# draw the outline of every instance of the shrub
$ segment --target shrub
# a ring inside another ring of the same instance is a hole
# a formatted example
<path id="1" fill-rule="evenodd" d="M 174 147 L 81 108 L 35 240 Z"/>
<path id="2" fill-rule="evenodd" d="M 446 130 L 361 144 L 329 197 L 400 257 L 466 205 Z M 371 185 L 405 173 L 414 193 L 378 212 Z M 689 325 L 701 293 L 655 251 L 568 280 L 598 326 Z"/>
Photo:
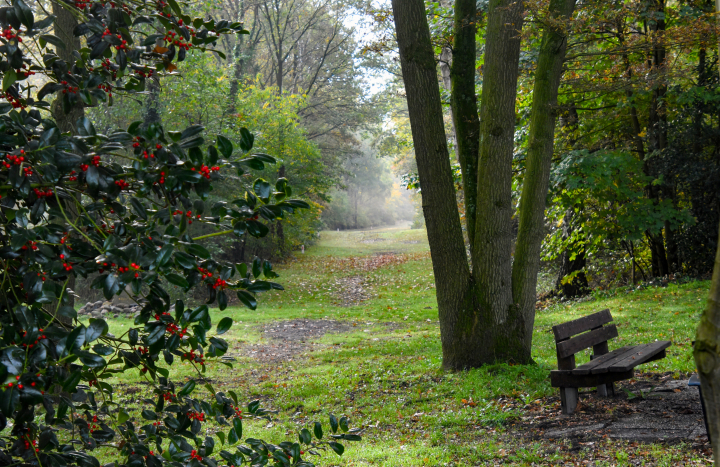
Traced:
<path id="1" fill-rule="evenodd" d="M 0 281 L 0 382 L 0 455 L 3 464 L 98 467 L 97 447 L 114 448 L 116 465 L 156 467 L 162 465 L 217 466 L 221 459 L 229 465 L 313 465 L 304 458 L 322 448 L 344 452 L 340 440 L 360 440 L 345 418 L 330 417 L 331 436 L 325 438 L 321 424 L 300 430 L 298 441 L 275 444 L 251 437 L 243 440 L 243 419 L 269 416 L 256 400 L 241 410 L 241 398 L 233 392 L 218 392 L 210 383 L 204 385 L 211 398 L 197 388 L 208 359 L 217 359 L 229 348 L 222 336 L 233 324 L 229 317 L 214 324 L 207 303 L 190 310 L 180 299 L 173 304 L 162 283 L 177 285 L 187 292 L 196 287 L 206 287 L 209 301 L 224 309 L 231 290 L 247 308 L 255 309 L 257 292 L 281 288 L 269 263 L 256 258 L 251 264 L 236 264 L 214 259 L 199 241 L 207 237 L 229 234 L 262 238 L 269 230 L 263 222 L 276 220 L 307 206 L 303 201 L 290 199 L 291 189 L 283 178 L 272 184 L 259 177 L 248 185 L 244 197 L 207 206 L 205 202 L 213 182 L 231 171 L 244 179 L 274 160 L 266 155 L 252 153 L 253 135 L 244 128 L 239 150 L 222 135 L 209 142 L 198 125 L 167 133 L 159 124 L 134 123 L 125 130 L 101 135 L 84 116 L 77 121 L 77 133 L 63 133 L 47 114 L 46 96 L 58 96 L 66 112 L 110 100 L 110 94 L 140 92 L 148 75 L 172 71 L 188 50 L 212 47 L 220 34 L 243 33 L 242 24 L 188 17 L 173 0 L 150 3 L 74 3 L 73 15 L 81 19 L 74 34 L 85 37 L 87 47 L 77 51 L 75 64 L 63 61 L 48 46 L 63 47 L 61 39 L 45 32 L 54 24 L 52 15 L 36 21 L 34 10 L 21 0 L 14 0 L 12 7 L 0 9 L 4 45 L 0 49 L 3 93 L 7 102 L 0 104 L 0 261 L 3 271 Z M 69 287 L 77 276 L 86 278 L 109 299 L 124 292 L 143 306 L 130 330 L 119 336 L 110 335 L 106 321 L 92 318 L 87 325 L 77 321 Z M 141 412 L 142 423 L 134 423 L 126 407 L 119 405 L 108 379 L 128 372 L 139 372 L 153 387 L 152 405 Z M 195 375 L 179 388 L 169 377 L 168 367 L 179 361 L 190 363 Z M 193 221 L 213 226 L 216 232 L 192 239 L 186 230 Z M 203 433 L 203 423 L 219 424 L 218 438 L 225 450 Z M 34 96 L 29 76 L 42 73 L 48 81 Z M 42 63 L 32 60 L 40 50 Z M 149 33 L 132 32 L 145 27 Z"/>

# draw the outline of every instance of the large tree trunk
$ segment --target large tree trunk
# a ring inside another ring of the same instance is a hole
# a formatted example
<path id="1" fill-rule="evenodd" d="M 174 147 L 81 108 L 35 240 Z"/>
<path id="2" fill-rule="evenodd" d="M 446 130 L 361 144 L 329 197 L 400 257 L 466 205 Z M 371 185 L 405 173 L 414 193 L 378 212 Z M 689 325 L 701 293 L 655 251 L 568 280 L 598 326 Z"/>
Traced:
<path id="1" fill-rule="evenodd" d="M 698 327 L 694 349 L 694 355 L 701 382 L 702 395 L 705 407 L 705 412 L 710 432 L 708 435 L 712 442 L 714 460 L 716 465 L 720 463 L 720 240 L 719 238 L 715 261 L 709 298 Z"/>
<path id="2" fill-rule="evenodd" d="M 516 334 L 519 328 L 517 320 L 521 318 L 513 304 L 511 263 L 512 265 L 512 219 L 513 210 L 511 192 L 515 121 L 515 111 L 523 6 L 519 0 L 491 0 L 489 4 L 483 75 L 482 97 L 480 109 L 480 148 L 479 153 L 475 232 L 472 252 L 473 277 L 476 282 L 476 295 L 480 310 L 479 319 L 474 325 L 474 349 L 466 351 L 475 355 L 472 363 L 479 364 L 501 361 L 529 362 L 530 354 L 524 336 Z M 457 115 L 457 121 L 465 117 Z"/>
<path id="3" fill-rule="evenodd" d="M 479 147 L 480 141 L 480 125 L 477 109 L 477 100 L 475 91 L 476 55 L 476 20 L 477 10 L 475 1 L 456 1 L 454 11 L 454 41 L 452 55 L 453 60 L 450 68 L 452 117 L 455 131 L 457 156 L 461 166 L 467 231 L 471 250 L 474 243 L 475 234 Z"/>
<path id="4" fill-rule="evenodd" d="M 443 116 L 435 62 L 423 0 L 392 0 L 393 10 L 414 146 L 421 186 L 422 204 L 432 256 L 443 351 L 443 366 L 452 369 L 474 366 L 465 356 L 471 356 L 478 343 L 463 350 L 463 336 L 475 340 L 477 318 L 469 301 L 471 281 L 455 198 L 455 192 L 443 122 Z"/>

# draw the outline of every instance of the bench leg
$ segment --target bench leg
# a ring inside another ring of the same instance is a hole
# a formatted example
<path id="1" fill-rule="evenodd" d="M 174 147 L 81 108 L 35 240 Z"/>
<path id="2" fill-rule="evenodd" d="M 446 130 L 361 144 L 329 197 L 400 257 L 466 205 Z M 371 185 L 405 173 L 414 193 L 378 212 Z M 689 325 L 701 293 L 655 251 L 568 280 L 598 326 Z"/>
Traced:
<path id="1" fill-rule="evenodd" d="M 568 415 L 572 414 L 575 410 L 577 406 L 578 400 L 578 388 L 560 388 L 561 406 L 562 410 L 562 414 Z"/>
<path id="2" fill-rule="evenodd" d="M 597 387 L 597 393 L 598 397 L 607 397 L 608 394 L 607 385 L 603 384 L 598 386 Z"/>

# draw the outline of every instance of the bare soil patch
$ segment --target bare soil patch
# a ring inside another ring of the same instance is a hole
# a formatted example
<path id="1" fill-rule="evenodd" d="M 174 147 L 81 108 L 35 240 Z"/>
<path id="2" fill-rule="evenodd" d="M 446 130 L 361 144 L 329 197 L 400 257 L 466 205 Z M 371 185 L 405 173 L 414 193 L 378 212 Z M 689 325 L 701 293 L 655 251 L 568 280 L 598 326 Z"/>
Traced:
<path id="1" fill-rule="evenodd" d="M 319 337 L 327 333 L 339 333 L 351 331 L 356 328 L 350 322 L 325 319 L 314 320 L 310 319 L 295 319 L 295 320 L 272 322 L 262 326 L 264 337 L 276 340 L 302 342 Z"/>
<path id="2" fill-rule="evenodd" d="M 325 319 L 316 320 L 310 319 L 295 319 L 295 320 L 272 322 L 260 326 L 262 333 L 271 342 L 246 345 L 243 349 L 242 353 L 263 363 L 276 363 L 301 359 L 307 357 L 310 353 L 326 349 L 329 346 L 311 341 L 329 333 L 342 333 L 361 330 L 370 333 L 374 331 L 379 331 L 378 326 L 382 326 L 383 332 L 396 329 L 402 325 L 398 323 L 390 322 L 370 325 L 365 323 L 356 323 Z"/>
<path id="3" fill-rule="evenodd" d="M 661 442 L 671 444 L 686 442 L 701 450 L 707 447 L 707 438 L 700 399 L 697 388 L 687 386 L 687 378 L 676 380 L 668 373 L 645 373 L 633 379 L 616 383 L 615 397 L 599 398 L 593 393 L 581 393 L 577 412 L 569 416 L 561 416 L 559 397 L 549 397 L 540 404 L 523 407 L 525 413 L 513 428 L 518 435 L 551 441 L 569 440 L 576 446 L 586 445 L 591 446 L 596 442 L 607 438 L 645 443 Z"/>

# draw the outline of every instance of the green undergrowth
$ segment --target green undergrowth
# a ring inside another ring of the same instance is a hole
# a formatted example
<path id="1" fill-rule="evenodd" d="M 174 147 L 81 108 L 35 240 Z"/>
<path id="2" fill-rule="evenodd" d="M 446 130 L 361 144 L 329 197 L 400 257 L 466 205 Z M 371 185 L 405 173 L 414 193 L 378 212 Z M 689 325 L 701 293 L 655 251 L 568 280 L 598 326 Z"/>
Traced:
<path id="1" fill-rule="evenodd" d="M 537 310 L 534 337 L 533 365 L 498 364 L 459 373 L 442 371 L 441 346 L 432 270 L 424 230 L 387 229 L 367 232 L 323 232 L 321 242 L 293 261 L 277 267 L 285 291 L 263 294 L 257 312 L 235 307 L 213 312 L 214 323 L 229 315 L 235 323 L 225 337 L 230 345 L 228 355 L 234 359 L 232 369 L 218 363 L 209 363 L 204 377 L 219 390 L 234 390 L 246 400 L 260 399 L 264 405 L 278 412 L 269 421 L 247 421 L 244 437 L 262 436 L 266 439 L 294 438 L 300 428 L 331 413 L 350 416 L 353 426 L 365 427 L 363 442 L 350 444 L 342 458 L 328 452 L 316 462 L 320 465 L 347 466 L 385 465 L 390 466 L 541 465 L 552 465 L 582 458 L 582 452 L 570 452 L 561 445 L 547 446 L 511 435 L 512 424 L 519 418 L 524 404 L 543 403 L 556 392 L 549 385 L 548 372 L 557 366 L 551 326 L 609 307 L 621 336 L 610 343 L 611 348 L 663 339 L 673 341 L 666 359 L 644 366 L 650 371 L 684 373 L 694 371 L 690 343 L 708 292 L 708 281 L 633 290 L 619 289 L 579 302 L 545 304 Z M 252 351 L 265 350 L 269 353 L 289 342 L 268 340 L 262 333 L 262 325 L 299 319 L 323 319 L 343 321 L 349 330 L 293 342 L 290 358 L 257 360 Z M 131 372 L 116 382 L 116 391 L 126 405 L 140 411 L 151 386 L 144 383 L 147 376 Z M 698 456 L 686 446 L 649 445 L 645 450 L 650 465 L 679 465 Z M 609 462 L 600 461 L 595 465 L 631 465 L 613 454 L 628 446 L 611 443 L 602 448 Z M 119 318 L 111 321 L 109 330 L 117 336 L 129 328 L 131 320 Z M 187 364 L 170 373 L 173 380 L 183 382 L 193 371 Z M 343 290 L 350 283 L 363 287 L 360 296 L 345 298 Z M 578 358 L 578 365 L 590 357 L 586 353 Z"/>

